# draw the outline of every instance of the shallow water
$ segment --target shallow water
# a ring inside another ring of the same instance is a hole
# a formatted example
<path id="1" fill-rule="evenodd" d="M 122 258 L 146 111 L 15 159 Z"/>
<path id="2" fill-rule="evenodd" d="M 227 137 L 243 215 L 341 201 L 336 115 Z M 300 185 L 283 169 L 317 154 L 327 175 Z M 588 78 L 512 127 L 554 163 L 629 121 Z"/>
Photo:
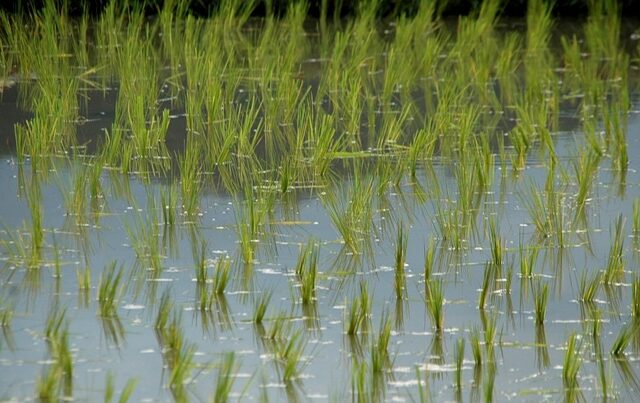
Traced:
<path id="1" fill-rule="evenodd" d="M 493 399 L 498 400 L 561 400 L 565 395 L 561 374 L 567 339 L 574 331 L 581 340 L 580 391 L 588 401 L 602 395 L 598 362 L 591 338 L 592 317 L 578 300 L 580 275 L 605 268 L 618 216 L 626 217 L 623 240 L 624 278 L 618 283 L 600 289 L 594 304 L 601 313 L 601 341 L 610 391 L 620 400 L 633 401 L 640 385 L 637 375 L 640 343 L 636 332 L 623 360 L 609 355 L 610 347 L 621 330 L 633 322 L 631 284 L 637 274 L 639 243 L 632 227 L 633 204 L 640 196 L 640 104 L 634 91 L 626 128 L 629 162 L 623 180 L 606 159 L 599 164 L 587 205 L 586 225 L 575 230 L 565 223 L 565 248 L 537 239 L 535 227 L 524 203 L 530 183 L 542 190 L 549 172 L 548 157 L 537 143 L 528 154 L 524 169 L 518 172 L 497 162 L 492 166 L 494 179 L 473 213 L 474 228 L 457 251 L 442 239 L 436 217 L 454 206 L 459 194 L 455 160 L 437 156 L 418 168 L 415 180 L 404 174 L 396 186 L 386 182 L 372 200 L 371 234 L 363 239 L 365 253 L 356 256 L 347 249 L 328 212 L 328 195 L 338 195 L 339 209 L 347 209 L 355 185 L 352 173 L 337 162 L 335 181 L 317 188 L 302 185 L 277 196 L 261 228 L 254 261 L 243 262 L 238 229 L 244 224 L 247 200 L 220 186 L 208 184 L 199 195 L 197 215 L 179 215 L 175 225 L 163 224 L 161 195 L 177 183 L 172 175 L 148 177 L 105 169 L 100 172 L 101 196 L 88 201 L 80 216 L 73 213 L 67 201 L 77 177 L 85 174 L 89 158 L 56 155 L 46 162 L 45 169 L 33 172 L 30 158 L 20 163 L 16 154 L 13 125 L 33 117 L 17 104 L 19 87 L 32 84 L 30 79 L 4 91 L 0 105 L 2 149 L 0 174 L 0 216 L 3 243 L 0 309 L 13 308 L 13 320 L 0 337 L 0 398 L 10 400 L 35 399 L 37 377 L 53 364 L 43 327 L 53 308 L 66 309 L 73 366 L 73 399 L 96 400 L 104 396 L 107 373 L 114 374 L 117 394 L 129 378 L 138 380 L 131 400 L 170 400 L 169 365 L 154 325 L 161 294 L 167 291 L 180 315 L 185 339 L 195 346 L 194 364 L 187 379 L 186 396 L 193 400 L 208 399 L 213 394 L 223 354 L 235 351 L 236 367 L 231 397 L 243 400 L 354 400 L 353 384 L 359 363 L 365 362 L 371 399 L 418 400 L 425 373 L 434 400 L 486 400 L 494 367 Z M 562 209 L 570 223 L 576 190 L 573 168 L 586 141 L 574 109 L 568 104 L 552 137 L 559 164 L 552 180 L 568 184 L 560 192 Z M 266 292 L 273 292 L 262 332 L 270 330 L 279 315 L 292 326 L 290 336 L 299 329 L 305 344 L 295 381 L 285 382 L 271 343 L 252 320 L 256 300 Z M 214 302 L 211 312 L 198 309 L 193 246 L 205 241 L 208 273 L 212 277 L 217 260 L 228 255 L 232 262 L 232 279 L 225 293 Z M 93 92 L 82 114 L 88 122 L 77 126 L 78 145 L 93 141 L 80 152 L 90 154 L 98 148 L 96 138 L 113 124 L 117 90 Z M 425 305 L 424 261 L 429 239 L 437 241 L 433 278 L 442 280 L 445 298 L 444 331 L 436 332 Z M 29 243 L 31 215 L 27 197 L 35 185 L 39 189 L 44 231 L 43 257 L 31 268 L 16 250 L 18 233 Z M 315 302 L 302 305 L 295 269 L 301 249 L 311 238 L 319 244 L 318 276 Z M 113 260 L 124 272 L 124 286 L 117 302 L 117 318 L 101 318 L 96 298 L 102 273 Z M 483 311 L 477 305 L 490 252 L 489 222 L 495 222 L 504 244 L 504 264 Z M 369 330 L 350 337 L 345 333 L 346 308 L 359 293 L 361 284 L 366 284 L 372 300 Z M 388 314 L 393 326 L 389 347 L 391 363 L 377 378 L 370 373 L 370 352 L 381 318 Z M 400 224 L 407 232 L 405 299 L 398 300 L 394 292 L 396 230 Z M 168 103 L 172 117 L 166 143 L 171 151 L 182 153 L 187 124 L 182 107 Z M 493 322 L 497 331 L 494 346 L 494 364 L 475 365 L 471 351 L 471 332 L 478 331 L 485 360 L 490 361 L 484 335 Z M 519 243 L 540 248 L 534 279 L 519 278 Z M 535 325 L 532 288 L 541 282 L 549 285 L 549 300 L 544 325 Z M 461 393 L 456 392 L 454 349 L 458 339 L 466 340 Z M 161 270 L 151 270 L 144 254 L 137 256 L 134 246 L 137 237 L 146 251 L 156 241 L 161 259 Z M 91 267 L 91 288 L 87 294 L 79 290 L 76 272 Z M 380 164 L 398 164 L 399 156 L 370 157 L 372 170 Z M 506 289 L 509 267 L 513 268 L 510 291 Z"/>

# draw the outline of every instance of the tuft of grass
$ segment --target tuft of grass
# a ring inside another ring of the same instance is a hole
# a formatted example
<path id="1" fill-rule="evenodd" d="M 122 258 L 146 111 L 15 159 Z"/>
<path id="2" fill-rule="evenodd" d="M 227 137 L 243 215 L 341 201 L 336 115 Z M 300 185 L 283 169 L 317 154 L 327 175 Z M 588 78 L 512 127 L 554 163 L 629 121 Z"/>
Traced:
<path id="1" fill-rule="evenodd" d="M 262 293 L 256 304 L 254 308 L 253 320 L 255 324 L 259 325 L 262 324 L 269 304 L 272 296 L 272 292 L 270 291 L 268 292 Z"/>
<path id="2" fill-rule="evenodd" d="M 445 301 L 442 281 L 430 281 L 428 284 L 428 292 L 426 300 L 427 310 L 434 326 L 438 333 L 442 332 L 444 327 L 444 303 Z"/>
<path id="3" fill-rule="evenodd" d="M 544 324 L 545 318 L 548 299 L 548 284 L 544 284 L 538 283 L 533 289 L 534 302 L 535 320 L 535 325 L 540 325 Z"/>
<path id="4" fill-rule="evenodd" d="M 589 304 L 593 303 L 598 292 L 600 286 L 602 275 L 600 272 L 595 273 L 594 275 L 590 276 L 584 271 L 579 282 L 579 290 L 581 301 L 584 303 Z"/>
<path id="5" fill-rule="evenodd" d="M 217 259 L 213 281 L 212 288 L 214 295 L 222 295 L 225 291 L 229 283 L 230 279 L 231 259 L 226 256 L 225 257 L 221 257 Z"/>

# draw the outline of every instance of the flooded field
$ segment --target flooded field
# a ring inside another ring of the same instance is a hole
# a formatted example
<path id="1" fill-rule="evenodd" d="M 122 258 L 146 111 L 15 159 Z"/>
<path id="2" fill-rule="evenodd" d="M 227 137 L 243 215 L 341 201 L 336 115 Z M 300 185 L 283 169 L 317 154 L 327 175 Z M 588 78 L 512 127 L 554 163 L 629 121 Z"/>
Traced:
<path id="1" fill-rule="evenodd" d="M 519 401 L 634 400 L 640 391 L 640 278 L 637 271 L 640 255 L 640 39 L 637 22 L 623 20 L 613 0 L 592 6 L 587 19 L 566 21 L 552 18 L 547 2 L 530 0 L 525 20 L 500 18 L 500 1 L 486 1 L 473 15 L 452 20 L 440 17 L 434 3 L 424 2 L 416 15 L 379 19 L 375 2 L 361 4 L 352 18 L 308 18 L 306 2 L 293 3 L 282 17 L 249 18 L 252 9 L 227 0 L 209 19 L 188 15 L 184 1 L 167 1 L 156 17 L 147 17 L 141 9 L 111 1 L 100 16 L 71 18 L 51 3 L 30 16 L 0 15 L 0 400 L 240 401 Z"/>

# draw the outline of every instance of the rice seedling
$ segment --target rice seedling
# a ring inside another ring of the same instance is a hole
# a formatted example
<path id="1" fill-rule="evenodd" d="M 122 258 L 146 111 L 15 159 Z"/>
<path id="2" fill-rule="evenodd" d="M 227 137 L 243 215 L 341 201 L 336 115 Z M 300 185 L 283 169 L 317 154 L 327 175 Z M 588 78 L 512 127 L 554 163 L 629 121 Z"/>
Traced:
<path id="1" fill-rule="evenodd" d="M 313 239 L 307 242 L 306 246 L 302 249 L 297 262 L 295 271 L 300 283 L 300 293 L 303 306 L 304 305 L 310 305 L 315 299 L 316 282 L 319 251 L 319 246 Z"/>
<path id="2" fill-rule="evenodd" d="M 598 272 L 593 275 L 589 277 L 587 273 L 583 272 L 579 282 L 579 291 L 580 297 L 582 302 L 588 304 L 592 304 L 596 297 L 600 286 L 602 274 Z"/>
<path id="3" fill-rule="evenodd" d="M 216 262 L 215 271 L 213 279 L 212 289 L 214 294 L 218 296 L 222 295 L 225 291 L 228 286 L 230 280 L 230 276 L 231 262 L 230 258 L 225 256 L 226 257 L 220 257 Z"/>
<path id="4" fill-rule="evenodd" d="M 485 377 L 483 385 L 483 393 L 485 402 L 492 402 L 493 398 L 495 379 L 496 372 L 497 372 L 495 363 L 491 362 L 487 367 L 485 374 Z"/>
<path id="5" fill-rule="evenodd" d="M 261 325 L 265 316 L 266 312 L 272 296 L 272 292 L 270 291 L 261 294 L 260 298 L 258 299 L 254 308 L 253 318 L 253 322 L 257 325 Z"/>
<path id="6" fill-rule="evenodd" d="M 499 275 L 499 267 L 489 262 L 485 264 L 484 269 L 483 281 L 478 303 L 478 309 L 483 310 L 485 309 L 487 303 L 487 299 L 491 293 L 496 287 L 496 281 Z"/>
<path id="7" fill-rule="evenodd" d="M 374 373 L 381 373 L 391 367 L 391 361 L 388 350 L 392 327 L 390 318 L 386 312 L 381 317 L 379 329 L 377 335 L 371 343 L 371 368 Z"/>
<path id="8" fill-rule="evenodd" d="M 13 316 L 13 308 L 6 304 L 0 297 L 0 328 L 7 329 L 11 327 Z"/>
<path id="9" fill-rule="evenodd" d="M 372 300 L 368 290 L 367 284 L 364 281 L 360 283 L 360 292 L 358 296 L 354 297 L 348 309 L 345 313 L 347 317 L 345 320 L 346 328 L 347 326 L 346 333 L 349 336 L 354 336 L 360 332 L 366 331 L 369 326 L 371 311 Z"/>
<path id="10" fill-rule="evenodd" d="M 99 281 L 98 288 L 97 299 L 99 304 L 99 308 L 98 312 L 101 317 L 117 317 L 117 304 L 123 289 L 121 283 L 123 271 L 121 267 L 116 270 L 117 262 L 114 261 L 104 269 Z"/>
<path id="11" fill-rule="evenodd" d="M 575 333 L 572 333 L 568 339 L 563 362 L 562 376 L 566 401 L 575 401 L 579 394 L 578 374 L 582 363 L 581 350 L 581 343 Z"/>
<path id="12" fill-rule="evenodd" d="M 227 402 L 235 380 L 234 373 L 237 369 L 238 365 L 236 361 L 235 353 L 231 352 L 225 354 L 219 368 L 214 391 L 213 400 L 215 402 Z"/>
<path id="13" fill-rule="evenodd" d="M 199 249 L 196 241 L 192 242 L 192 254 L 195 267 L 196 281 L 198 284 L 203 285 L 207 280 L 207 260 L 206 256 L 207 252 L 207 244 L 206 240 L 202 240 Z"/>
<path id="14" fill-rule="evenodd" d="M 623 233 L 625 221 L 621 214 L 617 219 L 615 225 L 612 244 L 611 243 L 607 265 L 604 270 L 602 282 L 606 285 L 610 285 L 623 280 L 625 264 L 624 259 L 624 246 Z"/>
<path id="15" fill-rule="evenodd" d="M 428 284 L 428 292 L 426 300 L 427 310 L 434 326 L 438 333 L 442 332 L 444 325 L 444 301 L 445 303 L 443 285 L 441 281 L 432 280 Z"/>
<path id="16" fill-rule="evenodd" d="M 534 302 L 535 322 L 536 325 L 540 325 L 544 324 L 546 313 L 548 298 L 548 284 L 542 284 L 540 281 L 533 289 Z"/>
<path id="17" fill-rule="evenodd" d="M 476 367 L 481 367 L 483 363 L 482 350 L 480 346 L 480 342 L 479 331 L 474 328 L 470 334 L 470 342 L 472 353 Z"/>
<path id="18" fill-rule="evenodd" d="M 306 345 L 306 343 L 302 337 L 301 333 L 298 331 L 289 337 L 287 341 L 282 343 L 277 344 L 276 358 L 282 367 L 282 381 L 288 383 L 296 379 L 300 374 L 304 366 L 304 362 L 302 359 Z"/>
<path id="19" fill-rule="evenodd" d="M 431 280 L 432 275 L 434 267 L 435 259 L 436 246 L 433 237 L 430 237 L 427 248 L 425 254 L 424 273 L 424 277 L 425 285 L 427 285 Z"/>
<path id="20" fill-rule="evenodd" d="M 536 265 L 539 252 L 539 248 L 527 248 L 526 250 L 521 239 L 520 241 L 519 248 L 520 274 L 521 278 L 532 278 Z"/>
<path id="21" fill-rule="evenodd" d="M 60 381 L 62 371 L 59 365 L 50 365 L 46 371 L 43 371 L 42 375 L 38 376 L 36 383 L 36 392 L 37 398 L 41 401 L 54 401 L 59 399 Z"/>
<path id="22" fill-rule="evenodd" d="M 401 300 L 405 299 L 407 295 L 406 284 L 405 265 L 407 249 L 407 236 L 403 227 L 402 223 L 398 223 L 397 233 L 395 255 L 395 289 L 396 299 Z"/>

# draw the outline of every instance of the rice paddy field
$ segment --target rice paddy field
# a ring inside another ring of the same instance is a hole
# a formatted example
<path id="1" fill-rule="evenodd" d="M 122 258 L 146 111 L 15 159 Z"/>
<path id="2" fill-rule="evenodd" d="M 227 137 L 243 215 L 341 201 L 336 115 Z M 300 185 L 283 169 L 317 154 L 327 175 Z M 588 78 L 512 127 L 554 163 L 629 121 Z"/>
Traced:
<path id="1" fill-rule="evenodd" d="M 100 15 L 71 17 L 51 0 L 34 13 L 0 15 L 0 400 L 161 401 L 554 401 L 635 400 L 640 392 L 640 33 L 637 22 L 624 19 L 615 1 L 592 2 L 587 17 L 572 20 L 554 18 L 547 1 L 529 0 L 524 19 L 502 18 L 500 0 L 488 0 L 468 16 L 444 18 L 434 2 L 423 1 L 414 15 L 377 16 L 378 1 L 358 3 L 354 16 L 340 19 L 323 6 L 320 18 L 307 17 L 307 2 L 291 2 L 283 16 L 250 17 L 257 2 L 222 1 L 220 8 L 206 19 L 189 14 L 185 1 L 171 0 L 150 17 L 135 3 L 110 1 Z"/>

